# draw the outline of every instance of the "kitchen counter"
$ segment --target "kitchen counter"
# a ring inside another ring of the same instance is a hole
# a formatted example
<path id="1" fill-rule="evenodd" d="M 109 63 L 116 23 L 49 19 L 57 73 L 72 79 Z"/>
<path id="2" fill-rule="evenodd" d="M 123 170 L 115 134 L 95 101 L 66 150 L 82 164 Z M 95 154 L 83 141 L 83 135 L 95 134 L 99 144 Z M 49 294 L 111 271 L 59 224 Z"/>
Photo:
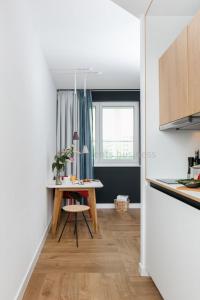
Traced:
<path id="1" fill-rule="evenodd" d="M 186 300 L 190 299 L 195 300 L 199 300 L 200 290 L 199 280 L 200 274 L 200 261 L 199 257 L 200 249 L 200 237 L 199 233 L 200 223 L 200 192 L 176 190 L 182 185 L 175 185 L 167 184 L 151 179 L 146 187 L 145 216 L 145 263 L 146 261 L 145 270 L 152 278 L 159 290 L 164 300 Z"/>
<path id="2" fill-rule="evenodd" d="M 198 209 L 200 209 L 200 191 L 194 191 L 194 189 L 190 190 L 180 190 L 176 188 L 178 188 L 184 186 L 180 184 L 167 184 L 163 182 L 159 181 L 155 179 L 147 179 L 151 187 L 152 187 L 173 197 L 174 197 L 183 202 Z"/>

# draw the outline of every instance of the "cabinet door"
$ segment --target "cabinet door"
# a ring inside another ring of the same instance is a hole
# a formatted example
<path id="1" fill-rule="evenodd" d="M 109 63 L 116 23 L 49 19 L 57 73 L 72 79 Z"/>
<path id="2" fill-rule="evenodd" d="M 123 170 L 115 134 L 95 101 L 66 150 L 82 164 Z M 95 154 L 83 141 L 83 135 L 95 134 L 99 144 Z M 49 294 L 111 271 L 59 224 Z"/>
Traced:
<path id="1" fill-rule="evenodd" d="M 191 23 L 188 27 L 188 58 L 189 80 L 189 102 L 191 111 L 191 115 L 192 114 L 200 112 L 200 11 L 193 19 Z"/>
<path id="2" fill-rule="evenodd" d="M 179 119 L 188 115 L 188 62 L 187 31 L 187 27 L 178 37 L 163 55 L 160 59 L 159 62 L 160 102 L 160 125 Z"/>
<path id="3" fill-rule="evenodd" d="M 199 280 L 200 274 L 200 265 L 199 256 L 200 248 L 199 229 L 200 225 L 199 210 L 193 208 L 177 199 L 163 193 L 155 189 L 148 186 L 146 192 L 147 197 L 146 202 L 145 220 L 146 222 L 145 226 L 146 230 L 145 232 L 146 268 L 149 273 L 158 287 L 162 295 L 164 300 L 199 300 L 200 290 Z"/>

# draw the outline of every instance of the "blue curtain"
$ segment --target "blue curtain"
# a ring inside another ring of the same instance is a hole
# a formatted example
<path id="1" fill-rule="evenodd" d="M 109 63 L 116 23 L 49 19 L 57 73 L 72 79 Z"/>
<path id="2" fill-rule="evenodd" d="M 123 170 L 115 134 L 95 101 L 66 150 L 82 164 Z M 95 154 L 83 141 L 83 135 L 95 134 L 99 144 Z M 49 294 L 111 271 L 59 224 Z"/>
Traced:
<path id="1" fill-rule="evenodd" d="M 94 154 L 92 141 L 93 135 L 93 124 L 92 103 L 92 94 L 90 90 L 86 90 L 86 96 L 84 96 L 84 91 L 79 89 L 78 93 L 79 103 L 79 111 L 80 115 L 79 118 L 80 126 L 79 130 L 80 142 L 79 140 L 80 151 L 82 151 L 84 145 L 88 146 L 89 153 L 87 154 L 81 154 L 80 157 L 80 178 L 82 179 L 86 178 L 91 179 L 93 178 L 93 173 L 94 157 L 93 152 Z"/>

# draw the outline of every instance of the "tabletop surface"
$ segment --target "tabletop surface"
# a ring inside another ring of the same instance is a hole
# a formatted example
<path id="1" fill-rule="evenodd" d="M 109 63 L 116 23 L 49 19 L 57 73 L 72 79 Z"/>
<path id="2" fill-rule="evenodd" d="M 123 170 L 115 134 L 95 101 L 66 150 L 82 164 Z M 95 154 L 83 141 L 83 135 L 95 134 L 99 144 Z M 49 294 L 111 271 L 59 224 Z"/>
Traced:
<path id="1" fill-rule="evenodd" d="M 188 189 L 189 190 L 181 190 L 177 189 L 184 186 L 180 184 L 167 184 L 159 181 L 155 179 L 148 179 L 149 182 L 152 183 L 156 184 L 162 187 L 167 188 L 167 189 L 182 195 L 194 200 L 198 202 L 200 202 L 200 192 L 198 190 L 196 191 Z"/>
<path id="2" fill-rule="evenodd" d="M 96 180 L 91 182 L 86 182 L 82 184 L 74 183 L 70 182 L 64 183 L 61 184 L 63 185 L 56 185 L 54 180 L 50 181 L 49 181 L 46 187 L 50 189 L 53 189 L 57 188 L 62 189 L 66 188 L 75 189 L 81 189 L 98 188 L 102 188 L 103 186 L 103 184 L 99 181 Z"/>

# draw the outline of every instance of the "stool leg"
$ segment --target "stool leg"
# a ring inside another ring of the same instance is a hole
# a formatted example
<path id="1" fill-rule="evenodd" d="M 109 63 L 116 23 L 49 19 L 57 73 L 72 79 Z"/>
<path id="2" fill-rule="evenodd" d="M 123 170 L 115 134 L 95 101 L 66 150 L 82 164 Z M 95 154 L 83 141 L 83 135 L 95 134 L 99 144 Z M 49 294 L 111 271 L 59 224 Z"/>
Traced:
<path id="1" fill-rule="evenodd" d="M 63 228 L 59 238 L 58 241 L 59 243 L 60 241 L 62 236 L 67 223 L 70 215 L 70 214 L 69 212 Z"/>
<path id="2" fill-rule="evenodd" d="M 90 228 L 84 213 L 83 211 L 82 214 L 84 218 L 85 222 L 87 226 L 92 239 L 93 239 L 93 236 Z"/>
<path id="3" fill-rule="evenodd" d="M 77 212 L 75 212 L 75 229 L 74 227 L 76 238 L 76 243 L 78 249 L 78 235 L 77 222 Z"/>
<path id="4" fill-rule="evenodd" d="M 74 203 L 74 199 L 71 197 L 68 199 L 69 201 L 68 205 L 73 205 Z M 71 218 L 72 214 L 70 213 L 69 223 L 71 220 Z"/>
<path id="5" fill-rule="evenodd" d="M 75 237 L 76 233 L 76 217 L 75 215 L 74 222 L 74 233 L 73 231 Z M 76 214 L 76 213 L 75 212 L 75 214 Z"/>

